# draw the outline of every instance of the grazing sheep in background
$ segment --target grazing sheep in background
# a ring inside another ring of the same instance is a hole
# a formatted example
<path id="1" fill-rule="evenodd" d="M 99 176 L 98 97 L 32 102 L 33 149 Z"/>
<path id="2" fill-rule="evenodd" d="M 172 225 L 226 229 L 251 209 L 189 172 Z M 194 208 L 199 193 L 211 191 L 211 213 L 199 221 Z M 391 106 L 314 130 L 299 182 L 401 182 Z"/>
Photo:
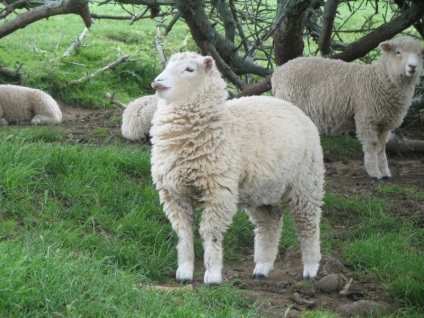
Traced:
<path id="1" fill-rule="evenodd" d="M 273 97 L 248 97 L 227 101 L 228 94 L 225 83 L 216 67 L 213 59 L 208 56 L 204 57 L 192 52 L 173 54 L 166 68 L 152 83 L 159 97 L 158 108 L 153 118 L 150 132 L 152 137 L 152 176 L 164 207 L 164 211 L 179 239 L 178 248 L 178 267 L 175 278 L 182 283 L 193 280 L 194 262 L 193 239 L 193 223 L 196 204 L 203 204 L 204 209 L 200 223 L 200 233 L 204 248 L 204 283 L 210 285 L 222 283 L 223 252 L 222 247 L 223 235 L 231 223 L 238 206 L 242 207 L 256 227 L 253 278 L 267 277 L 277 255 L 282 223 L 282 215 L 279 207 L 281 202 L 286 202 L 293 218 L 302 247 L 303 277 L 316 277 L 320 259 L 320 231 L 319 227 L 323 194 L 323 159 L 318 130 L 309 118 L 298 108 L 289 103 Z"/>
<path id="2" fill-rule="evenodd" d="M 129 104 L 125 109 L 122 116 L 122 123 L 121 130 L 124 137 L 131 140 L 136 141 L 149 138 L 149 133 L 151 126 L 151 122 L 153 115 L 157 108 L 157 104 L 158 98 L 156 95 L 149 95 L 137 99 Z"/>
<path id="3" fill-rule="evenodd" d="M 400 126 L 411 102 L 416 84 L 422 70 L 422 56 L 424 52 L 423 46 L 416 40 L 406 35 L 387 42 L 379 43 L 382 54 L 378 62 L 370 65 L 362 65 L 352 64 L 337 60 L 318 58 L 298 58 L 290 61 L 276 69 L 271 80 L 274 96 L 291 102 L 302 109 L 312 120 L 317 126 L 321 133 L 336 134 L 356 130 L 358 139 L 362 142 L 365 168 L 370 177 L 376 179 L 391 178 L 385 151 L 386 144 L 389 139 L 391 130 Z"/>
<path id="4" fill-rule="evenodd" d="M 0 85 L 0 125 L 7 125 L 10 123 L 21 123 L 30 122 L 33 124 L 54 124 L 61 123 L 62 119 L 62 113 L 56 102 L 51 96 L 40 90 L 14 85 Z"/>

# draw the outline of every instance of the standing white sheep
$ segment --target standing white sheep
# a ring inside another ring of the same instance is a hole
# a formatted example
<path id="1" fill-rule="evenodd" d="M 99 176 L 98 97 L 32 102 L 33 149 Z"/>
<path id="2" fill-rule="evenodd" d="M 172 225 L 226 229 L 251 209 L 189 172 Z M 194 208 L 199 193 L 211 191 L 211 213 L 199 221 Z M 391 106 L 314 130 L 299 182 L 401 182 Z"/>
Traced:
<path id="1" fill-rule="evenodd" d="M 379 44 L 382 54 L 378 62 L 370 65 L 359 65 L 347 63 L 340 60 L 335 60 L 320 58 L 298 58 L 290 61 L 276 69 L 271 80 L 274 96 L 291 102 L 302 109 L 312 120 L 317 126 L 321 133 L 334 134 L 348 132 L 356 130 L 357 136 L 362 143 L 365 168 L 370 177 L 376 179 L 391 178 L 386 156 L 385 148 L 390 136 L 391 130 L 400 126 L 411 102 L 413 96 L 416 83 L 422 71 L 422 56 L 424 52 L 423 46 L 416 40 L 408 36 L 403 36 Z"/>
<path id="2" fill-rule="evenodd" d="M 152 175 L 166 214 L 179 239 L 178 248 L 178 267 L 175 278 L 182 283 L 193 280 L 194 262 L 193 239 L 193 223 L 196 204 L 202 204 L 204 209 L 200 223 L 200 233 L 204 248 L 205 283 L 209 285 L 222 283 L 223 252 L 222 247 L 223 235 L 231 223 L 238 206 L 242 207 L 256 227 L 253 278 L 267 277 L 277 255 L 282 223 L 280 203 L 287 202 L 301 243 L 304 277 L 315 277 L 319 266 L 320 256 L 320 231 L 319 227 L 323 194 L 323 158 L 318 131 L 313 123 L 301 110 L 289 103 L 273 97 L 250 97 L 227 101 L 228 94 L 225 83 L 216 67 L 213 59 L 208 56 L 204 57 L 191 52 L 173 54 L 165 70 L 152 83 L 159 97 L 158 108 L 152 120 Z"/>
<path id="3" fill-rule="evenodd" d="M 158 98 L 156 95 L 149 95 L 137 99 L 130 103 L 125 109 L 122 116 L 122 122 L 121 129 L 122 135 L 126 138 L 131 140 L 136 141 L 149 138 L 149 133 L 151 126 L 151 122 L 153 115 L 157 108 L 157 104 Z"/>
<path id="4" fill-rule="evenodd" d="M 40 90 L 14 85 L 0 85 L 0 125 L 7 125 L 10 123 L 21 123 L 30 122 L 33 124 L 56 124 L 62 122 L 62 113 L 56 101 L 48 94 Z"/>

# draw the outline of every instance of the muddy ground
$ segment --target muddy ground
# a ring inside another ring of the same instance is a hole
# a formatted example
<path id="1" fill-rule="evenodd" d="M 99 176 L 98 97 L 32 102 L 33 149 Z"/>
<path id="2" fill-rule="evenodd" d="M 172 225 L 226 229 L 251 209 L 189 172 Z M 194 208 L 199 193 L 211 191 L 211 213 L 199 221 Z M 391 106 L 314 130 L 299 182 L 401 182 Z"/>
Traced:
<path id="1" fill-rule="evenodd" d="M 384 292 L 384 282 L 365 280 L 357 275 L 350 264 L 342 259 L 336 260 L 326 257 L 322 260 L 317 280 L 333 273 L 338 275 L 330 275 L 336 282 L 336 287 L 324 287 L 320 289 L 301 278 L 302 267 L 300 263 L 300 251 L 294 247 L 280 252 L 273 271 L 267 279 L 261 280 L 252 280 L 251 275 L 253 267 L 253 255 L 248 255 L 244 261 L 232 264 L 224 264 L 224 279 L 231 281 L 247 294 L 252 303 L 257 302 L 261 303 L 261 315 L 272 317 L 283 317 L 286 312 L 288 317 L 301 317 L 301 312 L 307 309 L 327 309 L 338 312 L 347 317 L 357 314 L 361 316 L 378 304 L 382 310 L 394 310 L 389 304 L 394 304 L 391 298 Z M 412 185 L 424 190 L 424 154 L 411 153 L 400 155 L 388 153 L 389 163 L 394 178 L 390 180 L 374 181 L 367 176 L 363 167 L 362 158 L 363 153 L 359 152 L 347 158 L 325 154 L 326 180 L 329 189 L 334 189 L 348 197 L 354 193 L 367 197 L 376 194 L 375 188 L 382 182 L 406 187 Z M 110 137 L 123 139 L 120 134 L 120 121 L 121 109 L 107 110 L 93 110 L 62 107 L 64 118 L 63 126 L 70 131 L 74 139 L 94 142 L 104 140 L 98 136 L 100 131 L 106 131 Z M 424 201 L 407 199 L 400 195 L 394 195 L 385 198 L 390 201 L 390 208 L 391 212 L 408 218 L 412 217 L 424 226 Z M 343 218 L 331 216 L 324 209 L 322 217 L 327 219 L 336 231 L 341 231 L 344 227 Z M 415 138 L 424 140 L 424 129 L 418 125 L 410 128 L 408 133 Z M 353 279 L 353 283 L 344 295 L 340 295 L 340 291 L 345 285 L 345 280 Z M 200 272 L 195 278 L 194 287 L 199 286 L 203 280 Z M 131 146 L 137 146 L 137 143 L 126 141 Z M 201 268 L 202 264 L 198 264 L 197 268 Z"/>

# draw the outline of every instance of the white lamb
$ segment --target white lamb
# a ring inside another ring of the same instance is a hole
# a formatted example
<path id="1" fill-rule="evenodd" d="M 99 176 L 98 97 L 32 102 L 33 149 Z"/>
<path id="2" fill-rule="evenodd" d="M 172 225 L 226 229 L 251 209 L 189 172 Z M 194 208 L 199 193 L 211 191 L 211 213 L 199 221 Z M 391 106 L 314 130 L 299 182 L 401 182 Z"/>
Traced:
<path id="1" fill-rule="evenodd" d="M 62 113 L 56 101 L 51 96 L 40 90 L 14 85 L 0 85 L 0 125 L 7 125 L 10 123 L 23 123 L 30 122 L 33 124 L 56 124 L 62 122 Z"/>
<path id="2" fill-rule="evenodd" d="M 302 250 L 303 277 L 316 277 L 320 259 L 319 227 L 323 194 L 323 159 L 318 131 L 313 123 L 301 110 L 289 103 L 273 97 L 249 97 L 226 101 L 228 94 L 225 83 L 216 67 L 213 59 L 208 56 L 204 57 L 191 52 L 173 54 L 166 68 L 152 83 L 159 97 L 158 108 L 152 120 L 152 176 L 164 207 L 164 211 L 179 239 L 178 248 L 178 267 L 175 278 L 180 282 L 188 282 L 193 279 L 194 263 L 193 238 L 193 218 L 196 204 L 203 204 L 204 209 L 200 223 L 200 232 L 204 249 L 204 283 L 211 285 L 222 283 L 223 252 L 222 247 L 223 235 L 231 223 L 238 206 L 242 207 L 255 225 L 254 278 L 266 277 L 272 268 L 277 254 L 282 222 L 280 203 L 287 202 L 289 211 L 294 219 Z"/>
<path id="3" fill-rule="evenodd" d="M 401 124 L 413 97 L 415 86 L 422 70 L 422 56 L 424 52 L 423 46 L 416 40 L 408 36 L 402 36 L 387 42 L 379 43 L 382 54 L 378 62 L 370 65 L 360 65 L 347 63 L 340 60 L 317 58 L 298 58 L 290 61 L 276 69 L 271 80 L 274 96 L 291 102 L 302 109 L 312 120 L 317 126 L 321 133 L 336 134 L 356 130 L 357 137 L 362 142 L 365 168 L 370 177 L 376 179 L 391 178 L 386 156 L 385 148 L 390 136 L 390 132 Z"/>
<path id="4" fill-rule="evenodd" d="M 131 140 L 136 141 L 149 138 L 149 133 L 151 126 L 151 122 L 153 115 L 157 108 L 157 104 L 158 98 L 156 95 L 149 95 L 137 99 L 130 103 L 125 109 L 122 116 L 122 122 L 121 129 L 122 135 L 126 138 Z"/>

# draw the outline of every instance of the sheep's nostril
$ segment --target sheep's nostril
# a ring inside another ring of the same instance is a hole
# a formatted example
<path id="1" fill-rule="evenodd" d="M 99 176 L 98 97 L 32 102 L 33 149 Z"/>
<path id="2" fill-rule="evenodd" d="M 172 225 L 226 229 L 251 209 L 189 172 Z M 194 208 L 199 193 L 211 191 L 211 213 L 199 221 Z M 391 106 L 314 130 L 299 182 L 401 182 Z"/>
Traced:
<path id="1" fill-rule="evenodd" d="M 415 70 L 416 66 L 417 65 L 414 65 L 408 64 L 408 68 L 409 67 L 413 70 Z"/>

